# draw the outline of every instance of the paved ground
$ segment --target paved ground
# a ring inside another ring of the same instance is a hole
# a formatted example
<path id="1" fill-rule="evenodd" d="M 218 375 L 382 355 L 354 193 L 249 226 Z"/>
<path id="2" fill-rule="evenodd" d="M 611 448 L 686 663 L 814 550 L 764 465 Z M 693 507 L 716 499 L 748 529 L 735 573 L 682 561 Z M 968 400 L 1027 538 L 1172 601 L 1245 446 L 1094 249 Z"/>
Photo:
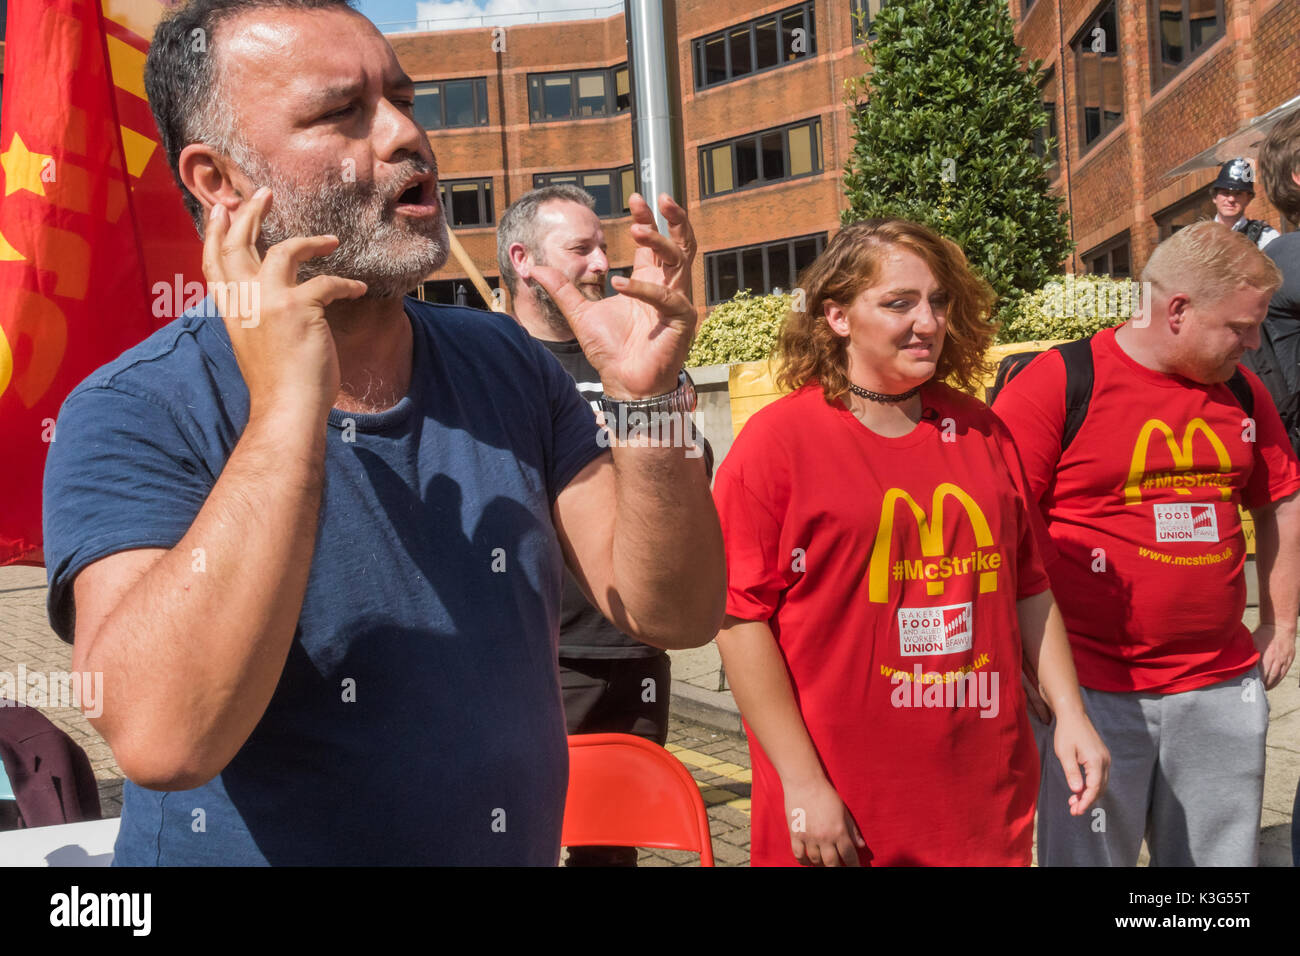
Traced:
<path id="1" fill-rule="evenodd" d="M 745 866 L 749 860 L 750 763 L 746 742 L 713 645 L 673 655 L 673 710 L 668 747 L 693 773 L 708 807 L 716 861 L 719 866 Z M 1300 669 L 1298 662 L 1280 686 L 1269 693 L 1271 716 L 1261 838 L 1261 865 L 1288 866 L 1292 803 L 1300 767 Z M 43 569 L 0 567 L 0 674 L 16 675 L 21 664 L 27 671 L 47 673 L 70 670 L 71 650 L 50 631 L 45 612 L 45 577 Z M 86 750 L 96 774 L 105 817 L 120 815 L 122 775 L 105 743 L 75 707 L 41 707 L 42 711 Z M 641 865 L 669 866 L 698 864 L 698 856 L 680 851 L 642 850 Z M 1249 609 L 1245 623 L 1253 626 L 1255 611 Z"/>

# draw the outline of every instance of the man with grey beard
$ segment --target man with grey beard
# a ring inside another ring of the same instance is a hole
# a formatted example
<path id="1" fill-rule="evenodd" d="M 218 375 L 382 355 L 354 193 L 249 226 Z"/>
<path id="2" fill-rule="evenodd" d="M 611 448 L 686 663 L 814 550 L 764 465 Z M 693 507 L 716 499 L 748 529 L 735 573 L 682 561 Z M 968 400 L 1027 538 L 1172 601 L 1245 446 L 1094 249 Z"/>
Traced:
<path id="1" fill-rule="evenodd" d="M 448 242 L 433 152 L 413 113 L 414 88 L 384 37 L 342 0 L 189 0 L 158 25 L 146 65 L 146 86 L 168 159 L 204 241 L 204 271 L 213 289 L 253 289 L 184 316 L 86 379 L 62 407 L 45 477 L 45 531 L 51 625 L 73 648 L 74 668 L 104 674 L 103 715 L 93 720 L 128 778 L 115 863 L 129 865 L 556 864 L 568 756 L 555 657 L 563 569 L 622 631 L 659 648 L 698 646 L 712 638 L 721 620 L 725 579 L 720 533 L 702 462 L 639 437 L 604 449 L 592 415 L 555 359 L 507 317 L 404 300 L 401 294 L 444 263 Z M 676 381 L 695 326 L 685 257 L 643 211 L 633 232 L 639 266 L 613 297 L 593 303 L 554 268 L 533 273 L 566 313 L 609 398 L 653 406 L 681 401 Z"/>
<path id="2" fill-rule="evenodd" d="M 609 268 L 604 233 L 591 195 L 575 185 L 552 185 L 530 191 L 511 204 L 501 216 L 498 231 L 498 263 L 504 285 L 510 290 L 515 317 L 529 334 L 555 356 L 573 380 L 580 394 L 598 413 L 604 398 L 599 375 L 586 356 L 563 311 L 533 276 L 535 266 L 554 267 L 567 277 L 589 301 L 601 301 Z M 561 610 L 559 646 L 560 679 L 569 734 L 630 733 L 664 746 L 668 731 L 671 674 L 669 655 L 622 632 L 587 599 L 573 575 L 566 574 Z M 635 866 L 638 856 L 634 847 L 570 847 L 566 866 Z M 695 238 L 683 210 L 665 195 L 660 204 L 672 237 L 682 250 L 687 274 L 695 252 Z M 698 453 L 706 456 L 707 470 L 712 474 L 712 451 L 702 437 Z M 630 200 L 634 211 L 641 212 L 646 203 L 637 195 Z M 685 438 L 690 414 L 685 414 L 680 435 Z"/>

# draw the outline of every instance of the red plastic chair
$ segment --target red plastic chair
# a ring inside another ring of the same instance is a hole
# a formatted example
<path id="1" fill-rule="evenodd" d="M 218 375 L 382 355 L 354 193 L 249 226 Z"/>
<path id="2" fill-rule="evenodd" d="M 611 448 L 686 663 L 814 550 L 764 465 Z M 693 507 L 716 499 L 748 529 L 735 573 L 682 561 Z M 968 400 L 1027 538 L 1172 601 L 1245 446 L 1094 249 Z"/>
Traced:
<path id="1" fill-rule="evenodd" d="M 631 846 L 683 850 L 700 853 L 700 866 L 714 867 L 708 816 L 697 785 L 687 768 L 668 751 L 640 737 L 624 734 L 571 735 L 568 739 L 570 761 L 569 780 L 561 843 L 565 846 Z"/>

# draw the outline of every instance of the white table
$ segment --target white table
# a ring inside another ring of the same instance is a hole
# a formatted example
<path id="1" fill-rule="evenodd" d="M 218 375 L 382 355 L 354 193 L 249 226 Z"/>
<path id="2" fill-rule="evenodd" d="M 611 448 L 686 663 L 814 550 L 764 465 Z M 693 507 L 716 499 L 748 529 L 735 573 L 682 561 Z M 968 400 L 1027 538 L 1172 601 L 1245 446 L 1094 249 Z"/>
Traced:
<path id="1" fill-rule="evenodd" d="M 108 867 L 113 859 L 113 849 L 119 829 L 120 819 L 112 819 L 0 832 L 0 867 Z"/>

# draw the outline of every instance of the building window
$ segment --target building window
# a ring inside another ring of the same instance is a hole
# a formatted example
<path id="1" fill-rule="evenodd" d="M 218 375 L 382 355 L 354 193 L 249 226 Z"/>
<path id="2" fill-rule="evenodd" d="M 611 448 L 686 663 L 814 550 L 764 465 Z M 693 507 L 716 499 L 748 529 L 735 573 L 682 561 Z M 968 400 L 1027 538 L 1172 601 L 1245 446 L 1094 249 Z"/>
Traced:
<path id="1" fill-rule="evenodd" d="M 1127 231 L 1121 235 L 1086 253 L 1082 257 L 1088 273 L 1094 275 L 1105 275 L 1127 279 L 1130 275 L 1130 256 L 1129 235 Z"/>
<path id="2" fill-rule="evenodd" d="M 1035 153 L 1044 160 L 1050 177 L 1054 180 L 1059 174 L 1059 147 L 1056 111 L 1057 88 L 1054 70 L 1049 70 L 1040 87 L 1040 101 L 1046 117 L 1046 124 L 1035 131 L 1033 142 Z M 1051 145 L 1049 150 L 1048 145 L 1049 140 Z"/>
<path id="3" fill-rule="evenodd" d="M 1225 20 L 1222 0 L 1149 0 L 1149 31 L 1151 46 L 1151 74 L 1153 91 L 1163 86 L 1203 50 L 1224 33 Z"/>
<path id="4" fill-rule="evenodd" d="M 730 299 L 741 289 L 749 289 L 754 295 L 770 293 L 776 289 L 789 290 L 796 285 L 798 274 L 815 260 L 825 246 L 827 234 L 822 233 L 780 241 L 707 253 L 704 258 L 707 284 L 706 304 L 711 306 Z"/>
<path id="5" fill-rule="evenodd" d="M 627 64 L 610 68 L 547 74 L 531 74 L 528 78 L 530 117 L 533 123 L 604 117 L 616 115 L 631 109 L 630 81 Z"/>
<path id="6" fill-rule="evenodd" d="M 1198 221 L 1213 219 L 1217 210 L 1205 190 L 1198 190 L 1196 193 L 1155 214 L 1154 219 L 1158 227 L 1159 240 L 1163 241 L 1181 229 Z"/>
<path id="7" fill-rule="evenodd" d="M 628 203 L 631 194 L 636 191 L 633 167 L 629 166 L 619 169 L 541 174 L 534 175 L 533 187 L 538 188 L 550 185 L 567 184 L 579 186 L 593 196 L 596 202 L 595 211 L 600 218 L 610 218 L 630 214 Z"/>
<path id="8" fill-rule="evenodd" d="M 875 33 L 873 24 L 876 17 L 887 0 L 850 0 L 850 10 L 852 19 L 853 43 L 858 44 L 867 42 Z"/>
<path id="9" fill-rule="evenodd" d="M 483 126 L 488 124 L 488 104 L 485 78 L 467 78 L 469 79 L 425 82 L 415 84 L 415 119 L 426 130 Z"/>
<path id="10" fill-rule="evenodd" d="M 488 307 L 468 278 L 454 279 L 422 282 L 415 290 L 415 297 L 422 301 L 448 305 L 468 306 L 472 308 L 484 309 Z M 483 278 L 490 289 L 499 288 L 499 277 L 490 275 Z"/>
<path id="11" fill-rule="evenodd" d="M 1034 0 L 1023 0 L 1021 12 L 1022 18 L 1028 14 L 1033 5 Z"/>
<path id="12" fill-rule="evenodd" d="M 1079 92 L 1079 119 L 1081 139 L 1085 148 L 1118 126 L 1122 118 L 1123 82 L 1119 54 L 1119 38 L 1115 14 L 1115 2 L 1111 0 L 1083 29 L 1073 44 L 1076 66 L 1076 81 Z"/>
<path id="13" fill-rule="evenodd" d="M 456 227 L 490 226 L 494 224 L 494 214 L 491 179 L 444 181 L 440 183 L 440 191 L 443 205 L 449 225 Z"/>
<path id="14" fill-rule="evenodd" d="M 696 89 L 702 89 L 789 64 L 816 55 L 814 2 L 807 2 L 692 40 L 692 49 Z"/>
<path id="15" fill-rule="evenodd" d="M 800 123 L 746 135 L 727 142 L 713 144 L 699 148 L 701 195 L 706 197 L 816 174 L 822 172 L 821 130 L 819 117 Z"/>

